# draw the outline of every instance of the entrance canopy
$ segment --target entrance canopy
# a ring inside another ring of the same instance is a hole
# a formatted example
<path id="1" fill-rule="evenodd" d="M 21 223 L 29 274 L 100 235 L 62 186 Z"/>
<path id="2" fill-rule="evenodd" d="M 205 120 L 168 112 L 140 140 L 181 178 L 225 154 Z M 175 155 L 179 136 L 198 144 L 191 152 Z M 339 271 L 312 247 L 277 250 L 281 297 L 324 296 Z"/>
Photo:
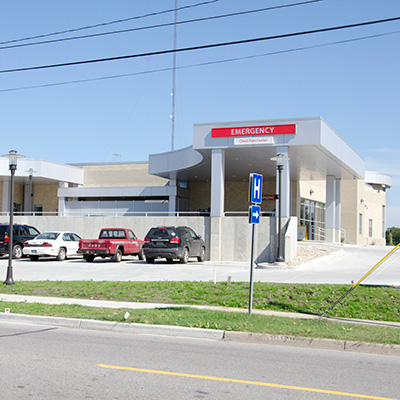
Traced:
<path id="1" fill-rule="evenodd" d="M 216 150 L 224 150 L 225 179 L 231 181 L 239 181 L 248 180 L 249 172 L 255 172 L 272 177 L 276 174 L 276 163 L 270 159 L 276 156 L 279 148 L 287 148 L 290 165 L 290 181 L 313 180 L 325 180 L 327 176 L 333 176 L 337 179 L 363 179 L 365 175 L 365 161 L 320 117 L 316 118 L 267 120 L 198 124 L 194 125 L 193 146 L 180 150 L 159 154 L 151 155 L 149 159 L 149 173 L 169 179 L 176 179 L 180 181 L 201 181 L 210 180 L 212 152 Z M 288 127 L 286 131 L 282 127 Z"/>

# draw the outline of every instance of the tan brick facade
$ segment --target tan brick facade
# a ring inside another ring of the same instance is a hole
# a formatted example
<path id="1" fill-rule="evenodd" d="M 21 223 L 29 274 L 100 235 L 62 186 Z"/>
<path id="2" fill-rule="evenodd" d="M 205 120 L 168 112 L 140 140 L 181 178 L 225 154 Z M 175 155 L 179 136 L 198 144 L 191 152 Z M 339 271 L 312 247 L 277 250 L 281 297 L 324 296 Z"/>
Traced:
<path id="1" fill-rule="evenodd" d="M 225 183 L 225 211 L 247 211 L 250 203 L 248 198 L 249 194 L 249 182 L 228 182 Z M 190 195 L 189 206 L 190 211 L 196 211 L 200 209 L 206 209 L 210 207 L 211 190 L 210 182 L 189 182 Z M 263 194 L 268 195 L 275 195 L 275 181 L 265 181 L 263 184 Z M 261 206 L 262 211 L 275 211 L 275 200 L 264 200 Z"/>
<path id="2" fill-rule="evenodd" d="M 84 182 L 84 187 L 128 187 L 165 186 L 168 182 L 168 180 L 163 178 L 148 174 L 148 163 L 114 163 L 112 164 L 105 164 L 83 165 L 85 181 Z"/>
<path id="3" fill-rule="evenodd" d="M 54 212 L 58 212 L 58 199 L 57 195 L 58 185 L 33 185 L 33 205 L 38 206 L 42 206 L 43 213 Z"/>

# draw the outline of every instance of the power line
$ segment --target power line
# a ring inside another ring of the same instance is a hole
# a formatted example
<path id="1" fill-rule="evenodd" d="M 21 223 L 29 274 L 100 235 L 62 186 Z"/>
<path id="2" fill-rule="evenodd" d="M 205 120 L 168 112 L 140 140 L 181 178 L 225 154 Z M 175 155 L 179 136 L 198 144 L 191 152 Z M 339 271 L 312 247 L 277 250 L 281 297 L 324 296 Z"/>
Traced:
<path id="1" fill-rule="evenodd" d="M 131 17 L 97 24 L 87 26 L 60 31 L 44 34 L 28 37 L 6 41 L 0 42 L 0 45 L 11 43 L 36 39 L 58 35 L 68 33 L 90 29 L 96 28 L 109 25 L 135 20 L 142 19 L 148 17 L 160 15 L 172 12 L 175 10 L 173 9 L 169 9 L 161 11 L 150 13 L 138 16 Z M 210 0 L 205 2 L 180 7 L 178 10 L 182 10 L 192 8 L 217 2 L 222 0 Z"/>
<path id="2" fill-rule="evenodd" d="M 43 65 L 37 66 L 17 68 L 14 69 L 0 70 L 0 74 L 46 69 L 63 67 L 89 64 L 128 59 L 145 57 L 150 56 L 168 54 L 175 52 L 182 52 L 230 46 L 242 44 L 259 42 L 263 41 L 293 37 L 325 32 L 335 31 L 339 30 L 372 25 L 396 21 L 400 20 L 400 16 L 386 19 L 370 21 L 359 23 L 332 27 L 306 31 L 256 38 L 227 42 L 182 48 L 157 51 L 153 52 L 133 54 L 120 56 L 78 61 L 64 63 Z"/>
<path id="3" fill-rule="evenodd" d="M 302 5 L 324 1 L 322 0 L 309 0 L 285 5 L 269 7 L 226 14 L 214 16 L 205 17 L 194 19 L 175 22 L 165 23 L 146 26 L 106 32 L 90 34 L 72 37 L 48 40 L 37 42 L 5 46 L 0 47 L 0 50 L 17 48 L 33 46 L 47 44 L 58 43 L 67 41 L 85 39 L 118 34 L 138 31 L 159 28 L 192 23 L 196 22 L 200 22 L 224 18 L 237 16 L 261 12 Z M 7 42 L 3 42 L 2 44 Z"/>
<path id="4" fill-rule="evenodd" d="M 400 33 L 400 30 L 397 31 L 389 32 L 355 38 L 320 44 L 289 49 L 254 55 L 244 56 L 226 59 L 193 64 L 175 67 L 178 70 L 192 68 L 232 62 L 248 59 L 257 58 L 301 51 L 348 43 L 358 41 L 381 37 Z M 97 81 L 121 78 L 163 72 L 171 71 L 173 67 L 166 67 L 166 68 L 122 74 L 93 78 L 70 81 L 50 83 L 46 84 L 21 87 L 17 88 L 0 89 L 0 93 L 5 92 L 34 89 L 52 87 L 72 84 L 87 83 Z"/>

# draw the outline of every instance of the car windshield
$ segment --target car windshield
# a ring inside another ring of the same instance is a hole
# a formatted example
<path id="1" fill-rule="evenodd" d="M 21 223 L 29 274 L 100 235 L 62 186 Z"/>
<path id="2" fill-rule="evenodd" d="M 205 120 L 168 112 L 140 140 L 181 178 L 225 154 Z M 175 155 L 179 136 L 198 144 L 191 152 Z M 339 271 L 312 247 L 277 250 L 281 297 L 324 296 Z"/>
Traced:
<path id="1" fill-rule="evenodd" d="M 46 239 L 44 240 L 56 240 L 59 235 L 59 233 L 55 232 L 46 232 L 44 233 L 40 234 L 34 238 L 40 240 Z"/>
<path id="2" fill-rule="evenodd" d="M 147 236 L 150 237 L 163 237 L 176 236 L 175 228 L 172 228 L 163 227 L 159 228 L 152 228 Z"/>

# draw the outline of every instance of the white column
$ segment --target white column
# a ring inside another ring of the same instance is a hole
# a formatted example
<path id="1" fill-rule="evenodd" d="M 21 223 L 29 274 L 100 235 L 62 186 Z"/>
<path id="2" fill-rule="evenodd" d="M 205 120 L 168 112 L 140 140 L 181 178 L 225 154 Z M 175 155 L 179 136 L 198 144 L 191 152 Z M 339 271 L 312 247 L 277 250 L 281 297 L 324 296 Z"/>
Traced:
<path id="1" fill-rule="evenodd" d="M 58 197 L 58 216 L 65 216 L 66 206 L 66 198 L 64 197 Z M 59 182 L 59 188 L 66 188 L 68 187 L 68 183 L 66 182 Z"/>
<path id="2" fill-rule="evenodd" d="M 175 179 L 170 179 L 169 182 L 169 186 L 173 187 L 175 190 L 174 194 L 169 196 L 168 205 L 169 210 L 169 214 L 170 216 L 174 216 L 176 211 L 180 211 L 181 210 L 177 210 L 177 180 Z"/>
<path id="3" fill-rule="evenodd" d="M 336 214 L 336 197 L 337 199 L 336 191 L 337 187 L 335 177 L 329 174 L 326 178 L 326 236 L 325 240 L 329 242 L 335 242 L 335 236 Z"/>
<path id="4" fill-rule="evenodd" d="M 290 163 L 288 151 L 288 146 L 277 147 L 277 154 L 281 154 L 286 159 L 282 161 L 283 169 L 281 172 L 281 199 L 277 200 L 281 202 L 281 217 L 286 218 L 290 217 L 291 211 L 290 204 L 291 206 L 291 196 L 290 167 Z M 276 188 L 277 194 L 279 189 L 279 175 L 277 170 L 276 184 Z M 278 203 L 276 203 L 276 210 L 278 210 Z"/>
<path id="5" fill-rule="evenodd" d="M 341 242 L 341 179 L 336 179 L 335 182 L 336 190 L 335 195 L 336 193 L 335 221 L 336 239 L 335 241 L 339 243 Z"/>
<path id="6" fill-rule="evenodd" d="M 225 151 L 222 149 L 213 149 L 211 156 L 211 217 L 222 217 L 224 213 L 224 201 L 225 179 Z"/>

